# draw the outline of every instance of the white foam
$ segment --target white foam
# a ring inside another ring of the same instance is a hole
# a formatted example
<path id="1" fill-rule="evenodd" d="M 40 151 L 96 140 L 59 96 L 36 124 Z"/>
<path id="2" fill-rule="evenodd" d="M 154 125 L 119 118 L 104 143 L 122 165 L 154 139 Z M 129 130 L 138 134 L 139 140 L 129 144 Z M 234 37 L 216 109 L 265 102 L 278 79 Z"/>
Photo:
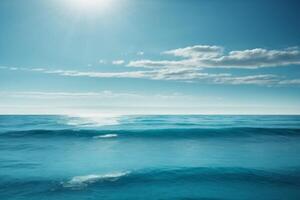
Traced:
<path id="1" fill-rule="evenodd" d="M 95 139 L 107 138 L 111 138 L 118 137 L 118 135 L 116 134 L 107 134 L 105 135 L 101 135 L 92 137 Z"/>
<path id="2" fill-rule="evenodd" d="M 70 180 L 66 182 L 62 183 L 63 187 L 70 188 L 82 188 L 87 186 L 96 182 L 103 181 L 115 181 L 119 179 L 120 177 L 125 176 L 130 173 L 128 172 L 116 172 L 118 173 L 102 174 L 94 174 L 82 176 L 76 176 L 74 177 Z"/>

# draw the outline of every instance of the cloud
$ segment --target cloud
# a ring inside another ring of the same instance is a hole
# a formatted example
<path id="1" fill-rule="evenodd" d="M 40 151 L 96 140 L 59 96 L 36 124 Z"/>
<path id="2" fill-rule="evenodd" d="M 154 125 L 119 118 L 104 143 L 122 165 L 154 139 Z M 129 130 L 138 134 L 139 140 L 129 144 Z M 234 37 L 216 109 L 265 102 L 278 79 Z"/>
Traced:
<path id="1" fill-rule="evenodd" d="M 225 73 L 214 74 L 210 73 L 204 73 L 200 71 L 189 69 L 164 69 L 150 70 L 142 71 L 108 72 L 85 71 L 67 70 L 47 70 L 45 69 L 41 72 L 49 74 L 57 74 L 63 76 L 80 77 L 103 78 L 137 78 L 141 79 L 162 80 L 179 80 L 184 81 L 209 79 L 219 77 L 226 77 L 231 76 L 231 74 Z M 37 71 L 34 67 L 31 71 Z M 42 69 L 38 67 L 39 71 Z"/>
<path id="2" fill-rule="evenodd" d="M 264 85 L 269 85 L 267 86 L 276 85 L 295 85 L 300 84 L 300 80 L 296 79 L 290 80 L 283 77 L 271 74 L 263 74 L 243 76 L 235 76 L 229 73 L 205 73 L 199 69 L 195 69 L 185 68 L 187 69 L 168 68 L 145 70 L 135 71 L 113 72 L 82 71 L 72 70 L 50 70 L 43 68 L 24 68 L 8 67 L 2 66 L 0 69 L 29 71 L 50 74 L 56 74 L 61 76 L 76 77 L 104 78 L 131 78 L 138 79 L 161 80 L 169 80 L 187 82 L 200 82 L 214 84 L 226 84 L 239 85 L 243 84 Z"/>
<path id="3" fill-rule="evenodd" d="M 56 74 L 64 76 L 78 77 L 82 77 L 101 78 L 146 78 L 148 73 L 149 72 L 140 71 L 122 72 L 103 72 L 89 71 L 85 71 L 67 70 L 45 70 L 44 73 L 52 74 Z"/>
<path id="4" fill-rule="evenodd" d="M 152 69 L 163 68 L 193 68 L 197 67 L 198 63 L 196 60 L 188 59 L 184 60 L 177 61 L 163 60 L 159 61 L 151 60 L 144 60 L 130 61 L 127 65 L 127 66 L 132 67 L 140 67 Z"/>
<path id="5" fill-rule="evenodd" d="M 249 68 L 272 67 L 289 65 L 300 64 L 300 51 L 297 49 L 274 50 L 269 50 L 258 48 L 256 49 L 240 51 L 230 51 L 229 55 L 206 61 L 207 65 L 211 64 L 213 66 L 220 66 L 236 68 L 242 67 Z"/>
<path id="6" fill-rule="evenodd" d="M 118 100 L 122 101 L 125 99 L 130 100 L 137 99 L 145 101 L 150 99 L 155 100 L 208 100 L 212 98 L 216 100 L 220 100 L 220 97 L 196 97 L 183 94 L 179 93 L 157 94 L 145 95 L 147 94 L 136 93 L 116 92 L 108 90 L 96 92 L 52 92 L 34 91 L 12 92 L 8 92 L 0 91 L 0 95 L 4 98 L 14 98 L 29 99 L 29 100 L 33 99 L 56 100 L 65 100 L 69 101 L 69 99 L 82 101 L 81 100 L 87 101 L 85 100 L 91 100 L 99 103 L 98 99 L 105 100 Z"/>
<path id="7" fill-rule="evenodd" d="M 230 76 L 226 77 L 216 77 L 214 80 L 215 83 L 222 84 L 242 85 L 246 84 L 265 85 L 272 85 L 277 84 L 280 80 L 280 78 L 278 76 L 270 74 L 265 74 L 263 75 L 256 75 L 246 76 L 234 77 Z"/>
<path id="8" fill-rule="evenodd" d="M 1 95 L 10 97 L 23 98 L 47 99 L 58 99 L 73 98 L 71 99 L 78 98 L 110 98 L 129 97 L 138 98 L 142 96 L 137 94 L 131 93 L 117 93 L 107 90 L 103 90 L 105 91 L 97 92 L 33 92 L 29 91 L 23 92 L 0 92 Z"/>
<path id="9" fill-rule="evenodd" d="M 116 60 L 112 61 L 112 64 L 117 65 L 121 65 L 125 63 L 125 61 L 123 60 Z"/>
<path id="10" fill-rule="evenodd" d="M 159 70 L 155 70 L 151 71 L 153 73 L 148 73 L 150 79 L 161 80 L 172 80 L 191 81 L 197 81 L 201 80 L 210 79 L 218 77 L 224 77 L 231 76 L 231 74 L 225 73 L 214 74 L 212 73 L 204 73 L 200 71 L 188 69 L 163 69 Z"/>
<path id="11" fill-rule="evenodd" d="M 249 84 L 273 86 L 274 85 L 300 85 L 299 79 L 295 79 L 291 80 L 283 76 L 267 74 L 236 75 L 229 73 L 206 73 L 204 68 L 240 68 L 255 69 L 263 67 L 275 67 L 287 65 L 300 64 L 300 51 L 298 47 L 292 47 L 281 50 L 270 50 L 258 48 L 247 50 L 231 51 L 225 54 L 223 47 L 219 46 L 197 45 L 188 47 L 175 49 L 162 52 L 162 54 L 174 56 L 174 60 L 153 60 L 147 59 L 131 61 L 126 66 L 135 67 L 141 67 L 144 69 L 114 72 L 88 71 L 71 70 L 57 69 L 57 70 L 42 68 L 21 68 L 0 66 L 0 69 L 13 70 L 20 70 L 37 72 L 49 74 L 56 74 L 61 76 L 78 77 L 105 78 L 129 78 L 155 80 L 169 80 L 185 82 L 197 82 L 213 84 L 227 84 L 238 85 Z M 125 64 L 125 60 L 116 60 L 111 63 L 117 65 Z"/>
<path id="12" fill-rule="evenodd" d="M 167 54 L 179 57 L 192 58 L 212 58 L 221 56 L 223 53 L 223 48 L 219 46 L 198 45 L 197 45 L 195 46 L 188 47 L 176 49 L 163 52 L 163 54 Z"/>
<path id="13" fill-rule="evenodd" d="M 179 57 L 183 59 L 177 60 L 152 60 L 146 59 L 142 60 L 130 61 L 127 66 L 133 67 L 156 68 L 197 68 L 201 69 L 206 68 L 240 68 L 255 69 L 265 67 L 278 67 L 282 66 L 300 64 L 300 51 L 298 47 L 292 47 L 280 50 L 269 50 L 260 48 L 241 50 L 231 51 L 226 54 L 224 52 L 223 47 L 217 46 L 199 45 L 170 50 L 161 53 L 164 54 L 171 55 L 175 57 Z"/>
<path id="14" fill-rule="evenodd" d="M 289 80 L 283 80 L 278 83 L 284 85 L 286 84 L 299 85 L 300 85 L 300 79 L 293 79 Z"/>

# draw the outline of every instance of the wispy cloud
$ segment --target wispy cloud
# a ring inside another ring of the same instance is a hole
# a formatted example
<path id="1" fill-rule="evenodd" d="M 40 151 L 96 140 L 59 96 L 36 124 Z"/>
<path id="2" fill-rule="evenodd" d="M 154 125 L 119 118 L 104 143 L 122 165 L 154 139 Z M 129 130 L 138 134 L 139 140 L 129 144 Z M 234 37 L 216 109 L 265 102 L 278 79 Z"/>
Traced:
<path id="1" fill-rule="evenodd" d="M 283 80 L 278 83 L 280 84 L 284 84 L 282 85 L 289 84 L 299 84 L 300 86 L 300 79 L 292 79 L 288 80 Z"/>
<path id="2" fill-rule="evenodd" d="M 10 97 L 23 98 L 47 99 L 58 99 L 73 98 L 71 99 L 78 98 L 110 98 L 129 97 L 138 98 L 142 96 L 137 94 L 131 93 L 116 93 L 109 90 L 103 90 L 105 91 L 97 92 L 35 92 L 30 91 L 22 92 L 0 92 L 1 95 Z"/>
<path id="3" fill-rule="evenodd" d="M 207 97 L 191 96 L 179 93 L 157 94 L 146 95 L 144 94 L 138 93 L 120 92 L 116 92 L 108 90 L 96 92 L 54 92 L 34 91 L 10 92 L 0 91 L 0 95 L 4 98 L 38 99 L 53 100 L 70 100 L 68 99 L 77 100 L 92 100 L 97 102 L 99 99 L 104 100 L 116 100 L 120 101 L 125 100 L 141 100 L 145 101 L 157 100 L 208 100 L 212 99 L 215 100 L 222 100 L 218 97 Z"/>
<path id="4" fill-rule="evenodd" d="M 116 60 L 112 61 L 112 64 L 117 65 L 121 65 L 125 63 L 125 61 L 123 60 Z"/>
<path id="5" fill-rule="evenodd" d="M 238 85 L 243 84 L 262 85 L 266 85 L 270 86 L 275 85 L 299 85 L 300 83 L 299 79 L 295 79 L 291 80 L 281 76 L 270 74 L 263 74 L 240 76 L 235 76 L 229 73 L 204 73 L 202 70 L 198 69 L 185 68 L 181 69 L 175 68 L 168 68 L 145 70 L 134 71 L 112 72 L 84 71 L 70 70 L 51 70 L 43 68 L 28 68 L 6 67 L 2 66 L 0 69 L 29 71 L 42 73 L 49 74 L 56 74 L 61 76 L 76 77 L 104 78 L 131 78 L 138 79 L 161 80 L 168 80 L 188 82 L 200 82 L 212 84 L 227 84 Z"/>
<path id="6" fill-rule="evenodd" d="M 183 59 L 177 60 L 151 60 L 147 59 L 143 60 L 130 61 L 127 66 L 133 67 L 156 68 L 240 68 L 255 69 L 265 67 L 278 67 L 282 66 L 300 64 L 300 51 L 298 47 L 292 47 L 280 50 L 271 50 L 260 48 L 241 50 L 230 51 L 226 54 L 223 47 L 217 46 L 199 45 L 170 50 L 161 53 L 164 54 L 171 55 L 175 57 L 179 57 Z"/>
<path id="7" fill-rule="evenodd" d="M 228 84 L 239 85 L 246 84 L 265 85 L 274 85 L 280 82 L 280 77 L 270 74 L 266 74 L 262 75 L 254 75 L 248 76 L 232 77 L 233 76 L 226 77 L 222 77 L 218 78 L 218 77 L 214 79 L 214 82 L 220 84 Z"/>
<path id="8" fill-rule="evenodd" d="M 231 76 L 231 74 L 225 73 L 214 74 L 210 73 L 204 73 L 199 70 L 185 69 L 161 69 L 145 70 L 135 71 L 113 72 L 108 72 L 88 71 L 66 70 L 59 69 L 57 70 L 51 70 L 44 68 L 15 68 L 18 70 L 27 71 L 40 72 L 48 74 L 57 74 L 62 76 L 79 77 L 103 78 L 139 78 L 157 80 L 195 80 L 212 78 L 217 77 L 224 77 Z M 11 67 L 6 67 L 1 68 L 11 70 Z"/>
<path id="9" fill-rule="evenodd" d="M 193 46 L 182 48 L 175 49 L 163 52 L 163 54 L 167 54 L 179 57 L 192 58 L 213 58 L 217 57 L 222 56 L 223 52 L 223 48 L 219 46 L 200 45 L 197 45 Z"/>
<path id="10" fill-rule="evenodd" d="M 215 84 L 228 84 L 237 85 L 244 84 L 267 85 L 300 85 L 299 79 L 290 80 L 283 76 L 271 74 L 260 74 L 262 73 L 241 76 L 228 73 L 207 73 L 202 69 L 209 68 L 238 68 L 255 69 L 265 67 L 275 67 L 300 64 L 300 51 L 298 47 L 292 47 L 280 50 L 270 50 L 259 48 L 243 50 L 231 51 L 224 53 L 224 48 L 220 46 L 198 45 L 169 50 L 161 54 L 173 56 L 173 60 L 152 60 L 148 59 L 131 61 L 126 66 L 133 67 L 141 67 L 145 69 L 116 72 L 86 71 L 57 69 L 57 70 L 42 68 L 24 68 L 8 67 L 2 66 L 0 69 L 17 70 L 22 70 L 38 72 L 50 74 L 56 74 L 61 76 L 78 77 L 105 78 L 132 78 L 139 79 L 162 80 L 169 80 L 189 82 L 197 82 L 201 81 L 206 83 Z M 113 60 L 111 64 L 118 65 L 126 64 L 124 60 Z M 100 60 L 100 64 L 106 61 Z"/>

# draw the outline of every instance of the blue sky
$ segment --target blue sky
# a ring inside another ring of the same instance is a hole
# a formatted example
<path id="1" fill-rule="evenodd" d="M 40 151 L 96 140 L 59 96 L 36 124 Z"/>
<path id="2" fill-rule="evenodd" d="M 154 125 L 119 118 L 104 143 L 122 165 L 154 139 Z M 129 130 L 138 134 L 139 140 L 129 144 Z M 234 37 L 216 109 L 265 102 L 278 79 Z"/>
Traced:
<path id="1" fill-rule="evenodd" d="M 0 0 L 0 113 L 78 113 L 85 112 L 159 113 L 178 113 L 187 114 L 191 113 L 210 114 L 300 114 L 300 69 L 300 3 L 294 0 L 161 0 L 27 0 Z"/>

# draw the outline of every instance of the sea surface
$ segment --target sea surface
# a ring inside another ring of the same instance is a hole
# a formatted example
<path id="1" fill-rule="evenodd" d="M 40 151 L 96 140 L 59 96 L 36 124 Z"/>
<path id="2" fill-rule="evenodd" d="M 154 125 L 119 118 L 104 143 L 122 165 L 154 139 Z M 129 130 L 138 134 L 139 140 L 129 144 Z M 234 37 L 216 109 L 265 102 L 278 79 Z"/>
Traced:
<path id="1" fill-rule="evenodd" d="M 1 115 L 0 120 L 0 200 L 85 200 L 128 200 L 246 200 L 300 200 L 300 116 L 269 116 L 175 115 L 119 116 L 75 116 Z"/>

